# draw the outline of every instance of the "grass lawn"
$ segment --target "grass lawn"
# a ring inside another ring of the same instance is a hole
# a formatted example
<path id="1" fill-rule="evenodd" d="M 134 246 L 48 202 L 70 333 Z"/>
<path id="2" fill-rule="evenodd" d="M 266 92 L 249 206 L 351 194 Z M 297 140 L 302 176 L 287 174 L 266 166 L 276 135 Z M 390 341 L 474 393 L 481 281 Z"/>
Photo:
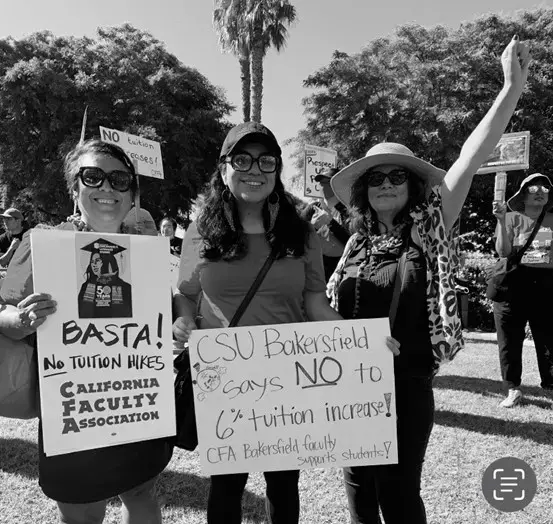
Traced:
<path id="1" fill-rule="evenodd" d="M 552 396 L 548 396 L 540 390 L 534 348 L 525 345 L 523 382 L 524 404 L 510 410 L 500 409 L 498 404 L 504 396 L 500 380 L 496 343 L 468 333 L 466 350 L 452 363 L 443 367 L 435 382 L 436 420 L 423 473 L 422 494 L 426 504 L 429 524 L 553 524 L 553 474 L 551 465 L 553 456 Z M 37 483 L 36 421 L 19 421 L 0 418 L 0 524 L 58 524 L 55 505 L 43 495 Z M 202 474 L 197 454 L 176 450 L 168 469 L 161 476 L 159 490 L 165 524 L 196 524 L 205 522 L 205 503 L 209 481 Z M 523 512 L 502 513 L 489 506 L 481 494 L 481 478 L 486 467 L 496 459 L 506 456 L 517 457 L 529 463 L 537 474 L 538 491 L 533 501 Z M 322 470 L 302 471 L 300 482 L 302 506 L 301 522 L 313 524 L 349 523 L 345 494 L 341 480 L 341 471 L 336 469 Z M 264 481 L 260 473 L 250 475 L 244 500 L 244 522 L 265 523 L 263 504 Z M 119 500 L 110 502 L 105 523 L 118 523 Z M 398 492 L 398 504 L 402 496 Z"/>

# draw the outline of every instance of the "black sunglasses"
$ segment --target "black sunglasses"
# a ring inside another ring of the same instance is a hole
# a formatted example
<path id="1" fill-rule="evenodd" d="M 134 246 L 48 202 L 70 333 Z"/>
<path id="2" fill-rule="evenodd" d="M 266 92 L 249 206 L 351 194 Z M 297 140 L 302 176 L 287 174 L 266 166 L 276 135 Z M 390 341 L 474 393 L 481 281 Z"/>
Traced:
<path id="1" fill-rule="evenodd" d="M 105 180 L 107 178 L 112 188 L 117 191 L 122 192 L 126 192 L 131 188 L 133 181 L 133 175 L 127 171 L 119 170 L 115 170 L 107 173 L 98 167 L 90 167 L 84 166 L 79 169 L 78 176 L 86 187 L 96 188 L 101 187 Z"/>
<path id="2" fill-rule="evenodd" d="M 395 169 L 387 173 L 382 172 L 378 171 L 370 171 L 367 175 L 367 179 L 369 187 L 377 187 L 381 185 L 386 178 L 394 185 L 402 185 L 408 178 L 411 172 L 401 169 Z"/>
<path id="3" fill-rule="evenodd" d="M 263 154 L 256 158 L 252 157 L 249 153 L 238 153 L 230 156 L 225 162 L 230 164 L 235 171 L 244 172 L 249 171 L 255 162 L 257 163 L 261 172 L 266 173 L 272 173 L 276 171 L 278 167 L 279 159 L 277 156 L 269 154 Z"/>

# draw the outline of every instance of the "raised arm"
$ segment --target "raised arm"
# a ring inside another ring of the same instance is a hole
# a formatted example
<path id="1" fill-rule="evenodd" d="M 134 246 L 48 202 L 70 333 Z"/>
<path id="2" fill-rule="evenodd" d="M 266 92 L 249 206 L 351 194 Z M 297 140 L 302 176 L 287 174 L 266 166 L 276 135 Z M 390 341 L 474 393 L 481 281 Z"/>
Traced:
<path id="1" fill-rule="evenodd" d="M 459 215 L 471 185 L 473 176 L 495 147 L 505 130 L 524 88 L 528 74 L 528 68 L 530 60 L 529 50 L 525 44 L 521 43 L 516 35 L 504 50 L 501 60 L 504 76 L 504 85 L 490 109 L 463 145 L 460 156 L 447 173 L 444 179 L 442 187 L 442 202 L 445 225 L 448 231 L 452 226 Z"/>

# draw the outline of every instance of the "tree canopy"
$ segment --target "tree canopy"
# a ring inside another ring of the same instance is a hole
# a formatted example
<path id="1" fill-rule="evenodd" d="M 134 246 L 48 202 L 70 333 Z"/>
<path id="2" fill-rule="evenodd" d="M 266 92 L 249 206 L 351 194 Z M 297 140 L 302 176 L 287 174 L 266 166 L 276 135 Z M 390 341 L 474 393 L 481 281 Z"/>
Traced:
<path id="1" fill-rule="evenodd" d="M 529 42 L 533 59 L 526 89 L 506 132 L 531 131 L 530 170 L 547 173 L 553 159 L 553 8 L 543 8 L 530 11 L 521 11 L 513 18 L 490 14 L 465 23 L 455 30 L 440 26 L 428 29 L 415 25 L 399 26 L 393 36 L 370 41 L 359 53 L 350 55 L 336 51 L 328 65 L 316 71 L 304 81 L 304 86 L 316 90 L 303 100 L 307 123 L 294 140 L 298 169 L 302 169 L 303 144 L 312 144 L 337 149 L 341 166 L 362 157 L 371 146 L 382 141 L 402 142 L 421 157 L 447 170 L 458 157 L 463 143 L 489 108 L 501 88 L 503 80 L 500 58 L 503 49 L 516 33 L 521 40 Z M 469 249 L 491 249 L 494 223 L 490 208 L 493 197 L 494 174 L 476 176 L 461 217 L 462 231 L 477 232 L 467 236 Z M 512 194 L 525 173 L 512 171 L 508 176 L 508 195 Z M 292 183 L 297 186 L 300 174 Z"/>
<path id="2" fill-rule="evenodd" d="M 232 109 L 222 92 L 196 70 L 184 65 L 150 34 L 126 24 L 118 27 L 100 28 L 94 38 L 57 37 L 47 31 L 36 33 L 20 40 L 9 38 L 0 40 L 0 178 L 8 204 L 16 204 L 34 221 L 60 221 L 73 211 L 63 178 L 62 157 L 79 139 L 83 111 L 88 104 L 87 138 L 99 135 L 99 126 L 117 129 L 161 142 L 165 176 L 163 181 L 141 177 L 142 203 L 158 219 L 162 213 L 186 212 L 216 165 L 218 151 L 228 127 L 224 120 Z"/>

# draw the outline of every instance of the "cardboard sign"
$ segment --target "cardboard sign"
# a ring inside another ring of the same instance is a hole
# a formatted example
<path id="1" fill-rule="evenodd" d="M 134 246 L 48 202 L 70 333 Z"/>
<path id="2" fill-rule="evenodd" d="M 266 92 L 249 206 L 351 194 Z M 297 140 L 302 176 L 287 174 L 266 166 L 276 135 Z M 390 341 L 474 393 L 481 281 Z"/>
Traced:
<path id="1" fill-rule="evenodd" d="M 147 176 L 160 179 L 164 179 L 164 174 L 160 143 L 134 135 L 100 126 L 100 136 L 102 141 L 112 143 L 121 147 L 133 162 L 139 175 Z"/>
<path id="2" fill-rule="evenodd" d="M 37 291 L 49 293 L 57 303 L 57 310 L 38 330 L 38 357 L 44 449 L 49 456 L 175 435 L 175 418 L 172 352 L 172 326 L 169 265 L 166 239 L 160 237 L 43 230 L 32 230 L 31 238 L 34 286 Z"/>
<path id="3" fill-rule="evenodd" d="M 384 319 L 326 322 L 313 322 L 193 331 L 189 341 L 201 464 L 204 473 L 210 475 L 228 473 L 352 466 L 397 463 L 397 443 L 393 365 L 393 355 L 384 342 L 389 332 L 389 321 Z"/>
<path id="4" fill-rule="evenodd" d="M 484 174 L 494 172 L 504 172 L 514 170 L 524 170 L 529 168 L 530 131 L 524 131 L 526 132 L 508 133 L 503 135 L 491 154 L 486 161 L 477 172 L 477 174 Z"/>
<path id="5" fill-rule="evenodd" d="M 335 150 L 309 145 L 305 145 L 304 158 L 304 196 L 320 198 L 324 197 L 321 186 L 314 180 L 315 176 L 328 168 L 334 168 L 337 164 L 337 153 Z"/>

